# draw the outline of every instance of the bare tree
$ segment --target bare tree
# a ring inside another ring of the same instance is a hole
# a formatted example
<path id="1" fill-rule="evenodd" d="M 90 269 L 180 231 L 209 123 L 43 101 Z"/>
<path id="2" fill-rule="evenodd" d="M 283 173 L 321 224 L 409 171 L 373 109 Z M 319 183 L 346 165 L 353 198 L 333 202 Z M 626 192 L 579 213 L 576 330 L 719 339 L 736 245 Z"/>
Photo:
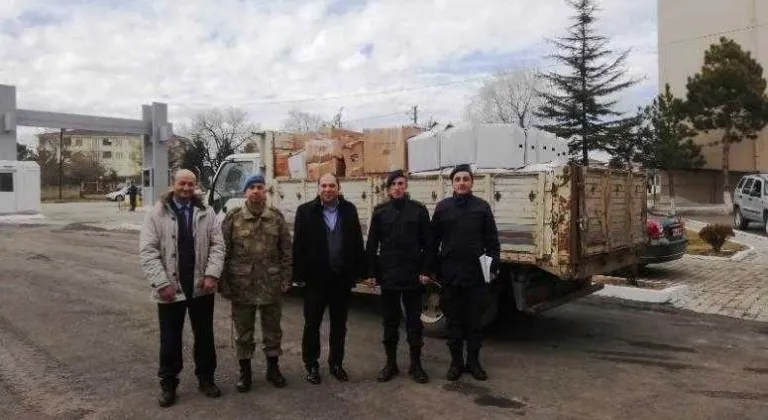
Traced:
<path id="1" fill-rule="evenodd" d="M 282 129 L 285 131 L 295 133 L 304 133 L 317 131 L 324 126 L 329 125 L 321 115 L 301 111 L 297 109 L 293 109 L 288 112 L 288 117 L 284 120 Z"/>
<path id="2" fill-rule="evenodd" d="M 201 180 L 205 186 L 208 182 L 207 177 L 214 173 L 227 156 L 242 151 L 245 146 L 253 137 L 253 132 L 258 130 L 259 126 L 250 122 L 245 111 L 235 108 L 230 108 L 223 110 L 216 108 L 200 112 L 193 117 L 191 125 L 183 130 L 192 141 L 191 147 L 187 147 L 187 152 L 191 151 L 198 155 L 195 161 L 200 163 L 200 167 L 195 168 L 201 176 Z"/>
<path id="3" fill-rule="evenodd" d="M 512 72 L 497 73 L 493 78 L 484 84 L 466 107 L 466 114 L 469 120 L 478 123 L 495 123 L 516 124 L 526 131 L 526 135 L 531 127 L 538 122 L 533 111 L 538 108 L 542 102 L 540 92 L 549 90 L 549 86 L 545 80 L 539 76 L 538 71 L 533 69 L 525 69 Z"/>

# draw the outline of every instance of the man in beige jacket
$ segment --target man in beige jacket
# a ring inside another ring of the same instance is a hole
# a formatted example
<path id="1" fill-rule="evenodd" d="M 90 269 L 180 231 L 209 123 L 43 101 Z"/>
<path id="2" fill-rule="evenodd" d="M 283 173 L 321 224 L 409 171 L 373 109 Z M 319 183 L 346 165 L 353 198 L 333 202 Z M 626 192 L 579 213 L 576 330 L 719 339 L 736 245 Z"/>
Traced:
<path id="1" fill-rule="evenodd" d="M 194 357 L 200 392 L 208 397 L 217 398 L 222 394 L 214 382 L 216 363 L 213 326 L 214 294 L 222 271 L 225 254 L 225 245 L 214 213 L 206 208 L 195 194 L 196 176 L 189 170 L 179 170 L 172 177 L 172 191 L 161 199 L 147 215 L 140 236 L 140 258 L 143 274 L 150 284 L 153 300 L 157 302 L 160 325 L 160 360 L 158 373 L 162 391 L 158 402 L 162 408 L 175 404 L 178 375 L 183 368 L 182 351 L 182 331 L 187 310 L 194 336 Z"/>

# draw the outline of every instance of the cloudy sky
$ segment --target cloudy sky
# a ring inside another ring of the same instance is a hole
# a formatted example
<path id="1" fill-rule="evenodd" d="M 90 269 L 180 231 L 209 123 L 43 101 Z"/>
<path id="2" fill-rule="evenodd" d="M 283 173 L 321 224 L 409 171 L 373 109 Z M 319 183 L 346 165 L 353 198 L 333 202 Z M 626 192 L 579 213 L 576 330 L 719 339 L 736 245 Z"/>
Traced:
<path id="1" fill-rule="evenodd" d="M 17 85 L 19 108 L 140 118 L 140 105 L 154 101 L 169 103 L 170 119 L 179 127 L 197 111 L 207 108 L 235 106 L 246 110 L 252 120 L 266 128 L 279 128 L 289 110 L 296 109 L 331 117 L 342 107 L 345 124 L 354 128 L 381 126 L 408 122 L 407 109 L 418 104 L 421 117 L 445 122 L 461 120 L 466 103 L 488 75 L 496 71 L 523 68 L 553 68 L 546 56 L 553 51 L 545 39 L 563 34 L 571 11 L 564 0 L 4 0 L 0 1 L 0 84 Z M 652 97 L 657 85 L 656 24 L 656 0 L 601 0 L 600 29 L 611 38 L 614 49 L 633 48 L 627 70 L 643 81 L 620 99 L 628 111 Z"/>

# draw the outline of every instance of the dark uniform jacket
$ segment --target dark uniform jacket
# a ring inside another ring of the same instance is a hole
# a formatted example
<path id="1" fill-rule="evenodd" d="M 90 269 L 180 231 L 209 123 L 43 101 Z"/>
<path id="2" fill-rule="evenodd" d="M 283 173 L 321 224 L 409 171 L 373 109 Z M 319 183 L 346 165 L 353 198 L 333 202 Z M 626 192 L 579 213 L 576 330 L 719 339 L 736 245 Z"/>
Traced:
<path id="1" fill-rule="evenodd" d="M 394 290 L 415 289 L 421 287 L 418 278 L 419 274 L 430 275 L 430 268 L 428 260 L 432 256 L 431 248 L 433 244 L 428 210 L 419 202 L 405 198 L 401 200 L 394 200 L 378 205 L 373 211 L 366 247 L 368 262 L 369 277 L 375 277 L 383 289 Z"/>
<path id="2" fill-rule="evenodd" d="M 325 220 L 323 214 L 323 206 L 319 197 L 314 200 L 300 205 L 296 212 L 294 227 L 293 250 L 293 281 L 305 283 L 308 287 L 321 286 L 325 283 L 342 282 L 351 288 L 366 275 L 365 262 L 365 254 L 361 226 L 356 207 L 350 202 L 339 196 L 338 209 L 338 220 L 339 226 L 342 230 L 341 264 L 336 274 L 331 268 Z"/>
<path id="3" fill-rule="evenodd" d="M 495 272 L 498 268 L 500 253 L 500 247 L 495 220 L 489 205 L 486 201 L 470 194 L 466 196 L 455 195 L 444 199 L 437 204 L 432 220 L 435 256 L 435 270 L 440 283 L 468 286 L 484 283 L 479 258 L 483 253 L 493 258 L 491 272 Z"/>

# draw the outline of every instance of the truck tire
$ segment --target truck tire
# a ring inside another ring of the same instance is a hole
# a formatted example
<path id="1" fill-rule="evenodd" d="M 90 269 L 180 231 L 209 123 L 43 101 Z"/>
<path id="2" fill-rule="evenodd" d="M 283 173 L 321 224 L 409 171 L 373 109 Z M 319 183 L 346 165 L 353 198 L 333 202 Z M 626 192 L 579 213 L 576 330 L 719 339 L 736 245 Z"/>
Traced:
<path id="1" fill-rule="evenodd" d="M 424 327 L 424 335 L 437 338 L 446 338 L 448 334 L 447 325 L 447 320 L 440 305 L 441 291 L 440 287 L 435 285 L 429 285 L 426 290 L 423 299 L 421 319 Z M 482 317 L 482 323 L 484 329 L 489 326 L 496 320 L 499 310 L 499 298 L 497 290 L 493 287 L 489 287 L 486 297 L 486 308 Z"/>

